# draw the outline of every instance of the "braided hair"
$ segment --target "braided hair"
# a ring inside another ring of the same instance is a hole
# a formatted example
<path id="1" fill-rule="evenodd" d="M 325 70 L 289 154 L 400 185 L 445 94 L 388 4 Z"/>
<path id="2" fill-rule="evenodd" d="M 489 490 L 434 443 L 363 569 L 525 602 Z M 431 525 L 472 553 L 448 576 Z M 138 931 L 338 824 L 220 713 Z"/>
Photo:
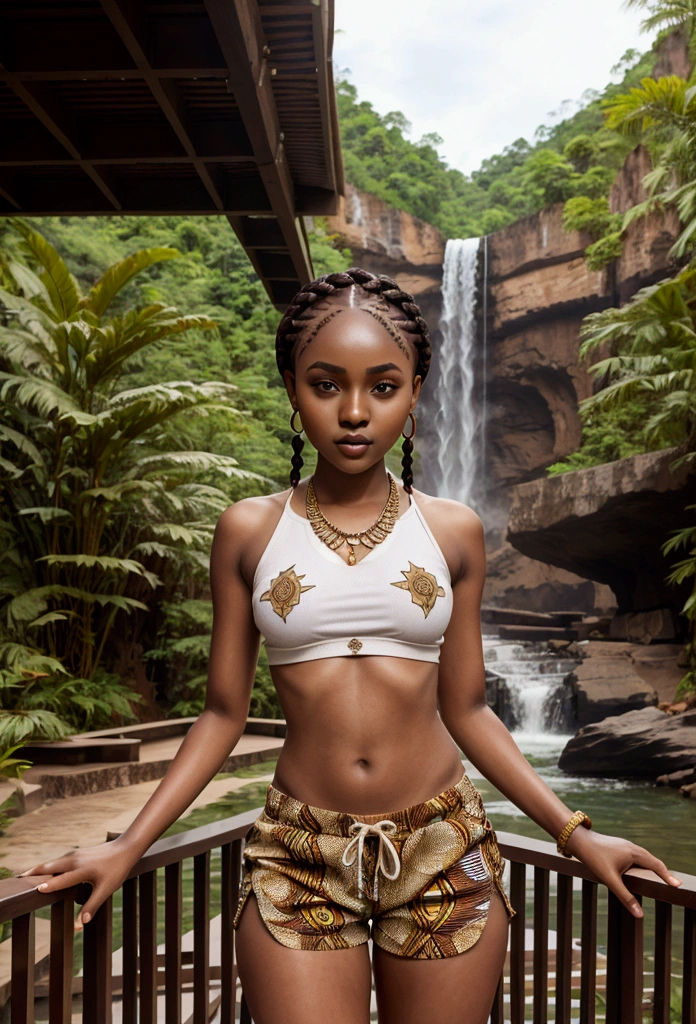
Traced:
<path id="1" fill-rule="evenodd" d="M 419 307 L 410 293 L 403 291 L 395 281 L 386 275 L 376 275 L 356 267 L 343 272 L 327 274 L 307 284 L 296 294 L 278 326 L 275 345 L 277 366 L 281 375 L 287 370 L 294 372 L 294 347 L 303 332 L 310 327 L 308 341 L 324 323 L 339 311 L 334 311 L 323 317 L 318 316 L 319 307 L 327 308 L 323 302 L 342 288 L 359 287 L 364 294 L 365 310 L 381 322 L 400 343 L 400 330 L 409 335 L 416 349 L 417 361 L 414 375 L 420 375 L 422 382 L 427 375 L 431 360 L 431 348 L 429 330 Z M 412 462 L 413 443 L 406 438 L 403 443 L 402 478 L 405 490 L 410 494 L 413 483 Z M 299 481 L 302 462 L 300 454 L 302 443 L 298 434 L 297 441 L 293 440 L 293 468 L 290 475 L 291 486 L 296 487 Z"/>

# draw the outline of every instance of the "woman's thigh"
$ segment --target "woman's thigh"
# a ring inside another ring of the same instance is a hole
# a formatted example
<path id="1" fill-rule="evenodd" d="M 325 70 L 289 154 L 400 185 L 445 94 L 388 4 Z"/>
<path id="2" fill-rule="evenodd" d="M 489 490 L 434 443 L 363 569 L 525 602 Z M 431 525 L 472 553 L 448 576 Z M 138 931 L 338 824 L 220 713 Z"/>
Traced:
<path id="1" fill-rule="evenodd" d="M 369 1024 L 371 969 L 367 944 L 340 950 L 305 951 L 288 948 L 274 938 L 263 923 L 255 897 L 251 894 L 243 911 L 236 933 L 236 955 L 242 986 L 255 1024 L 327 1024 Z"/>
<path id="2" fill-rule="evenodd" d="M 509 919 L 501 898 L 494 889 L 487 922 L 479 939 L 470 949 L 460 954 L 439 960 L 411 959 L 386 952 L 375 945 L 373 956 L 380 1024 L 421 1024 L 428 1020 L 443 1024 L 485 1024 L 489 1016 L 506 953 Z"/>

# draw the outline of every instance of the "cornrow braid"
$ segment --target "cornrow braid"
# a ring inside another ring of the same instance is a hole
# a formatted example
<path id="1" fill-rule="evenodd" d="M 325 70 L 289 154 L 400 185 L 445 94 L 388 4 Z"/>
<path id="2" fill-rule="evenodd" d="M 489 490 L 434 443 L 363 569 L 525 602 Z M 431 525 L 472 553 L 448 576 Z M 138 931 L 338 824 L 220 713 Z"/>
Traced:
<path id="1" fill-rule="evenodd" d="M 389 306 L 396 307 L 402 315 L 389 318 L 396 327 L 408 334 L 416 347 L 417 361 L 415 373 L 425 380 L 431 363 L 431 347 L 429 331 L 420 309 L 411 294 L 402 290 L 394 280 L 385 275 L 374 275 L 368 271 L 353 267 L 344 272 L 331 273 L 307 284 L 296 294 L 278 326 L 275 345 L 277 366 L 281 375 L 287 370 L 293 370 L 292 354 L 295 343 L 314 318 L 311 306 L 343 288 L 357 286 L 367 293 L 366 298 L 375 298 L 383 310 L 388 310 Z"/>

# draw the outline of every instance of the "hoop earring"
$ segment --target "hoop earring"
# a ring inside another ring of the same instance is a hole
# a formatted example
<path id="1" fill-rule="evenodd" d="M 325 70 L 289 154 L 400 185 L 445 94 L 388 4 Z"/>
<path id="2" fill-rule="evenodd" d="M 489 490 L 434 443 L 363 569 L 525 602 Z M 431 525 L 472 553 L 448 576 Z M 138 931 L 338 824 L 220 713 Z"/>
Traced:
<path id="1" fill-rule="evenodd" d="M 402 480 L 405 490 L 408 494 L 412 493 L 413 478 L 412 467 L 413 461 L 412 454 L 414 447 L 412 440 L 416 433 L 416 417 L 411 411 L 409 415 L 412 427 L 411 433 L 407 435 L 402 432 L 403 441 L 402 446 L 403 455 L 402 460 Z"/>
<path id="2" fill-rule="evenodd" d="M 295 409 L 291 415 L 290 426 L 294 433 L 291 443 L 293 450 L 293 455 L 291 461 L 292 468 L 289 477 L 292 488 L 296 488 L 300 480 L 300 474 L 303 464 L 301 453 L 304 446 L 304 442 L 301 436 L 303 429 L 301 425 L 299 429 L 294 424 L 294 419 L 299 410 Z"/>

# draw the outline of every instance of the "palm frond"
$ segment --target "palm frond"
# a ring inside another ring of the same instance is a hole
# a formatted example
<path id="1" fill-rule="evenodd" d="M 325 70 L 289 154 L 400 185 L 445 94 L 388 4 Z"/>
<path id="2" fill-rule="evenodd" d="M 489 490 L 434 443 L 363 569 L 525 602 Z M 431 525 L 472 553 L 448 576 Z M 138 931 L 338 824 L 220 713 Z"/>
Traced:
<path id="1" fill-rule="evenodd" d="M 22 236 L 26 247 L 37 260 L 43 268 L 43 273 L 39 276 L 48 293 L 51 306 L 57 320 L 68 320 L 78 309 L 81 297 L 77 284 L 64 261 L 52 245 L 44 237 L 34 230 L 23 220 L 17 219 L 13 225 Z"/>
<path id="2" fill-rule="evenodd" d="M 137 251 L 109 268 L 80 302 L 80 307 L 89 309 L 99 317 L 102 317 L 118 293 L 135 276 L 154 264 L 180 256 L 178 249 L 162 247 L 153 247 Z"/>

